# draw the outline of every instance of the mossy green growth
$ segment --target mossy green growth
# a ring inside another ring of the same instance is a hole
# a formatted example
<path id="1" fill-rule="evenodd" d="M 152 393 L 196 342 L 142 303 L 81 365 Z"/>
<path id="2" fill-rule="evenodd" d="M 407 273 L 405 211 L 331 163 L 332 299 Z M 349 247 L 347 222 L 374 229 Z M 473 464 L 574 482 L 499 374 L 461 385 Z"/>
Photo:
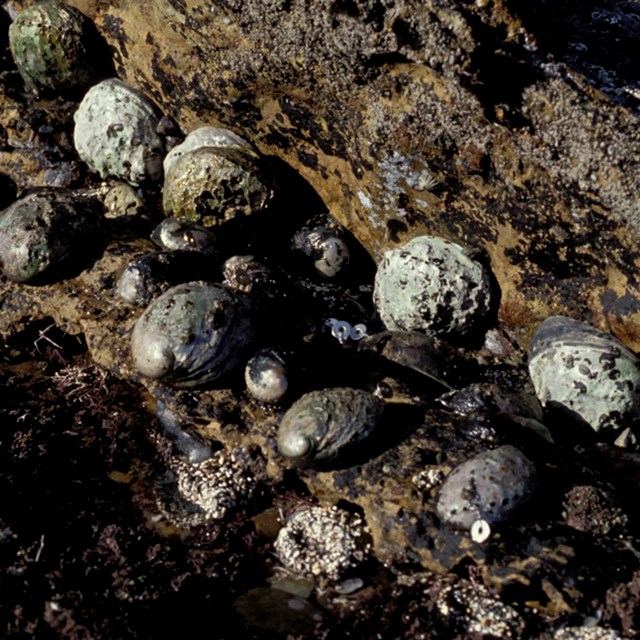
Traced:
<path id="1" fill-rule="evenodd" d="M 9 28 L 9 39 L 10 49 L 17 67 L 27 86 L 36 91 L 48 90 L 56 92 L 63 92 L 87 86 L 95 74 L 93 46 L 90 41 L 92 23 L 78 10 L 55 1 L 46 1 L 34 5 L 21 12 Z"/>

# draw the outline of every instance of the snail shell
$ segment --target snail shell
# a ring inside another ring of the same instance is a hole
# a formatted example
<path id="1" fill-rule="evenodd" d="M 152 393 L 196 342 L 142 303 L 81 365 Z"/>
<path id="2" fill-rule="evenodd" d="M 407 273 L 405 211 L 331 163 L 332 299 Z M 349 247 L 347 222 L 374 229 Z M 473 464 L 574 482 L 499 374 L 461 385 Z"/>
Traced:
<path id="1" fill-rule="evenodd" d="M 163 208 L 166 215 L 202 224 L 207 228 L 232 219 L 239 215 L 249 215 L 263 210 L 272 197 L 271 187 L 262 170 L 262 162 L 260 156 L 251 149 L 243 146 L 221 146 L 217 147 L 199 147 L 180 156 L 170 166 L 165 176 L 163 192 Z"/>
<path id="2" fill-rule="evenodd" d="M 637 356 L 614 337 L 585 323 L 564 316 L 555 316 L 547 319 L 539 326 L 532 340 L 529 367 L 529 372 L 538 398 L 547 409 L 557 410 L 586 422 L 595 432 L 604 429 L 622 429 L 637 412 L 640 405 L 640 370 Z"/>
<path id="3" fill-rule="evenodd" d="M 211 382 L 229 371 L 242 361 L 243 354 L 254 335 L 248 298 L 239 292 L 229 290 L 220 285 L 197 281 L 179 285 L 170 289 L 153 301 L 138 320 L 132 334 L 131 351 L 134 364 L 138 372 L 147 377 L 161 380 L 177 387 L 196 387 Z"/>
<path id="4" fill-rule="evenodd" d="M 282 358 L 275 351 L 268 349 L 262 349 L 249 360 L 245 369 L 245 380 L 248 392 L 258 401 L 268 403 L 277 403 L 281 401 L 288 389 L 287 367 Z"/>
<path id="5" fill-rule="evenodd" d="M 100 224 L 100 216 L 87 199 L 81 199 L 71 192 L 62 190 L 43 190 L 29 195 L 15 202 L 0 214 L 0 267 L 5 276 L 12 280 L 26 282 L 70 262 L 74 258 L 86 255 L 87 243 L 95 240 Z"/>
<path id="6" fill-rule="evenodd" d="M 378 267 L 375 278 L 374 301 L 378 312 L 386 328 L 390 330 L 418 331 L 433 335 L 462 336 L 474 330 L 490 309 L 491 289 L 488 275 L 481 264 L 469 257 L 468 252 L 461 246 L 442 238 L 420 235 L 403 246 L 386 252 Z"/>
<path id="7" fill-rule="evenodd" d="M 164 144 L 157 131 L 159 118 L 153 105 L 139 92 L 117 79 L 111 78 L 98 83 L 87 92 L 74 115 L 74 143 L 80 158 L 95 172 L 103 178 L 112 177 L 122 178 L 136 187 L 146 181 L 158 181 L 162 175 L 162 159 L 165 153 Z"/>
<path id="8" fill-rule="evenodd" d="M 313 265 L 317 273 L 326 278 L 332 278 L 336 276 L 348 265 L 350 256 L 349 249 L 337 225 L 320 224 L 316 226 L 303 228 L 294 235 L 292 242 L 293 250 L 305 256 L 313 261 Z"/>
<path id="9" fill-rule="evenodd" d="M 243 147 L 250 150 L 254 150 L 253 146 L 245 139 L 231 131 L 227 129 L 211 127 L 206 126 L 196 129 L 189 133 L 183 141 L 177 145 L 168 153 L 163 162 L 165 176 L 167 175 L 173 167 L 176 162 L 185 154 L 202 147 Z"/>
<path id="10" fill-rule="evenodd" d="M 365 391 L 349 388 L 329 388 L 310 392 L 304 395 L 291 406 L 282 419 L 278 433 L 278 446 L 281 454 L 293 460 L 324 462 L 334 459 L 347 447 L 366 438 L 378 425 L 385 403 L 375 396 Z"/>

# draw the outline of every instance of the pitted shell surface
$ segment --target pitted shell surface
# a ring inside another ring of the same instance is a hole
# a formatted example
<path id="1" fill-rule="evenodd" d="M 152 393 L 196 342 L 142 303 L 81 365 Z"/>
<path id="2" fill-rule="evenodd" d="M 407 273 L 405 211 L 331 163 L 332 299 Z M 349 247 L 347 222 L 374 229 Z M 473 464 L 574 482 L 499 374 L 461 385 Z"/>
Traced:
<path id="1" fill-rule="evenodd" d="M 384 407 L 384 402 L 366 391 L 341 387 L 313 391 L 304 395 L 291 406 L 282 419 L 278 433 L 278 446 L 281 453 L 286 457 L 297 460 L 323 462 L 329 461 L 335 458 L 351 445 L 362 440 L 371 434 L 378 424 Z"/>
<path id="2" fill-rule="evenodd" d="M 263 174 L 260 157 L 251 149 L 240 146 L 227 146 L 225 147 L 200 147 L 184 154 L 175 161 L 165 176 L 163 195 L 163 206 L 165 215 L 198 223 L 208 228 L 227 221 L 239 215 L 248 215 L 261 211 L 271 199 L 272 193 L 270 186 Z"/>
<path id="3" fill-rule="evenodd" d="M 153 106 L 141 93 L 117 79 L 112 78 L 99 83 L 87 92 L 74 115 L 74 142 L 78 154 L 91 170 L 99 174 L 102 178 L 113 177 L 122 178 L 136 187 L 146 181 L 158 181 L 162 175 L 162 161 L 165 151 L 163 142 L 156 130 L 160 119 Z"/>
<path id="4" fill-rule="evenodd" d="M 371 546 L 364 523 L 360 517 L 338 509 L 326 509 L 322 507 L 313 506 L 300 509 L 290 516 L 278 534 L 275 544 L 275 551 L 283 565 L 294 573 L 322 581 L 337 581 L 347 573 L 360 565 L 368 556 Z"/>
<path id="5" fill-rule="evenodd" d="M 152 302 L 138 320 L 132 333 L 131 350 L 134 366 L 143 376 L 158 379 L 178 387 L 195 387 L 213 381 L 239 364 L 247 347 L 253 338 L 253 326 L 250 316 L 250 306 L 246 296 L 219 285 L 199 281 L 187 283 L 171 288 Z"/>
<path id="6" fill-rule="evenodd" d="M 180 157 L 196 149 L 204 147 L 243 147 L 253 151 L 253 146 L 246 140 L 232 131 L 227 129 L 205 126 L 191 131 L 182 142 L 174 147 L 166 156 L 163 163 L 165 175 L 167 175 Z"/>
<path id="7" fill-rule="evenodd" d="M 614 337 L 585 323 L 562 316 L 555 316 L 545 320 L 539 327 L 532 340 L 529 372 L 539 399 L 546 408 L 558 409 L 584 421 L 596 431 L 603 429 L 621 429 L 636 414 L 640 405 L 640 370 L 637 356 Z"/>
<path id="8" fill-rule="evenodd" d="M 61 92 L 85 86 L 89 83 L 94 74 L 95 47 L 88 26 L 91 22 L 78 10 L 58 1 L 48 1 L 35 4 L 21 12 L 9 28 L 10 49 L 17 67 L 26 84 L 36 90 L 46 89 Z"/>
<path id="9" fill-rule="evenodd" d="M 440 518 L 448 524 L 469 530 L 475 522 L 483 520 L 490 525 L 507 520 L 513 512 L 532 495 L 536 482 L 536 468 L 520 450 L 510 445 L 505 445 L 492 450 L 482 452 L 454 468 L 442 484 L 436 502 L 436 510 Z"/>
<path id="10" fill-rule="evenodd" d="M 81 201 L 71 192 L 61 190 L 47 190 L 33 193 L 15 202 L 0 214 L 0 267 L 5 276 L 12 280 L 26 282 L 67 262 L 75 257 L 86 255 L 87 242 L 94 239 L 100 223 L 100 217 L 88 201 Z"/>
<path id="11" fill-rule="evenodd" d="M 386 252 L 378 267 L 375 279 L 374 299 L 377 310 L 386 328 L 390 330 L 419 331 L 434 335 L 464 335 L 475 329 L 478 323 L 489 311 L 491 298 L 489 277 L 482 265 L 469 257 L 467 251 L 459 245 L 444 239 L 430 236 L 419 236 L 403 246 Z"/>

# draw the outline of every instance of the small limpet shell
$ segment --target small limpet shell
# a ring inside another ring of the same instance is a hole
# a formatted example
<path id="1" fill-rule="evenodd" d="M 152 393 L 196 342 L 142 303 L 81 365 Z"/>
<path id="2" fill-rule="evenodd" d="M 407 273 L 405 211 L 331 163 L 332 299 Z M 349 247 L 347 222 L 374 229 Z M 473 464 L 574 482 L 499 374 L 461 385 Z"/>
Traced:
<path id="1" fill-rule="evenodd" d="M 214 258 L 219 256 L 218 242 L 215 235 L 208 229 L 194 223 L 165 217 L 157 226 L 151 234 L 151 240 L 163 249 L 173 251 L 178 250 L 195 251 Z"/>
<path id="2" fill-rule="evenodd" d="M 371 434 L 378 424 L 384 407 L 384 402 L 372 394 L 365 391 L 346 387 L 325 389 L 310 392 L 304 395 L 291 406 L 282 419 L 278 433 L 278 448 L 285 457 L 299 461 L 316 462 L 327 462 L 337 457 L 348 447 L 362 440 Z"/>
<path id="3" fill-rule="evenodd" d="M 260 402 L 271 403 L 277 403 L 281 401 L 287 392 L 289 384 L 286 365 L 282 358 L 274 351 L 270 349 L 262 349 L 249 360 L 245 369 L 245 380 L 249 394 Z"/>
<path id="4" fill-rule="evenodd" d="M 461 246 L 445 239 L 429 236 L 419 236 L 402 246 L 384 253 L 375 277 L 374 300 L 378 312 L 386 328 L 392 331 L 418 331 L 433 335 L 452 336 L 462 336 L 476 329 L 480 320 L 488 314 L 491 304 L 491 288 L 488 274 L 480 263 L 470 257 L 468 251 Z"/>
<path id="5" fill-rule="evenodd" d="M 74 143 L 80 158 L 95 172 L 103 178 L 112 177 L 121 178 L 136 187 L 146 181 L 158 181 L 162 175 L 162 162 L 165 152 L 164 144 L 157 131 L 159 117 L 154 107 L 141 93 L 117 79 L 112 78 L 99 83 L 87 92 L 74 115 Z"/>

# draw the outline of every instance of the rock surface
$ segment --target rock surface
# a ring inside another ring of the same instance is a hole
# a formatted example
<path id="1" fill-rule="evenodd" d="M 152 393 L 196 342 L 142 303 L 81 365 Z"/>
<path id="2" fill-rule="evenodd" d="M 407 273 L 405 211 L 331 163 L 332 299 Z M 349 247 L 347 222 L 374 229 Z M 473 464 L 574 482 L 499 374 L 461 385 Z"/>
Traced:
<path id="1" fill-rule="evenodd" d="M 71 3 L 93 19 L 113 50 L 119 77 L 146 91 L 188 131 L 202 124 L 226 126 L 255 143 L 263 153 L 277 155 L 301 173 L 320 195 L 331 212 L 357 236 L 377 259 L 386 248 L 425 232 L 485 248 L 502 292 L 501 317 L 517 326 L 524 341 L 538 321 L 554 312 L 575 315 L 611 331 L 633 348 L 640 347 L 640 290 L 633 266 L 639 259 L 640 134 L 638 130 L 637 53 L 640 7 L 629 0 L 613 7 L 604 1 L 549 3 L 537 0 L 522 7 L 513 2 L 387 2 L 380 0 L 249 1 L 216 3 L 192 0 L 132 4 L 101 0 L 75 0 Z"/>

